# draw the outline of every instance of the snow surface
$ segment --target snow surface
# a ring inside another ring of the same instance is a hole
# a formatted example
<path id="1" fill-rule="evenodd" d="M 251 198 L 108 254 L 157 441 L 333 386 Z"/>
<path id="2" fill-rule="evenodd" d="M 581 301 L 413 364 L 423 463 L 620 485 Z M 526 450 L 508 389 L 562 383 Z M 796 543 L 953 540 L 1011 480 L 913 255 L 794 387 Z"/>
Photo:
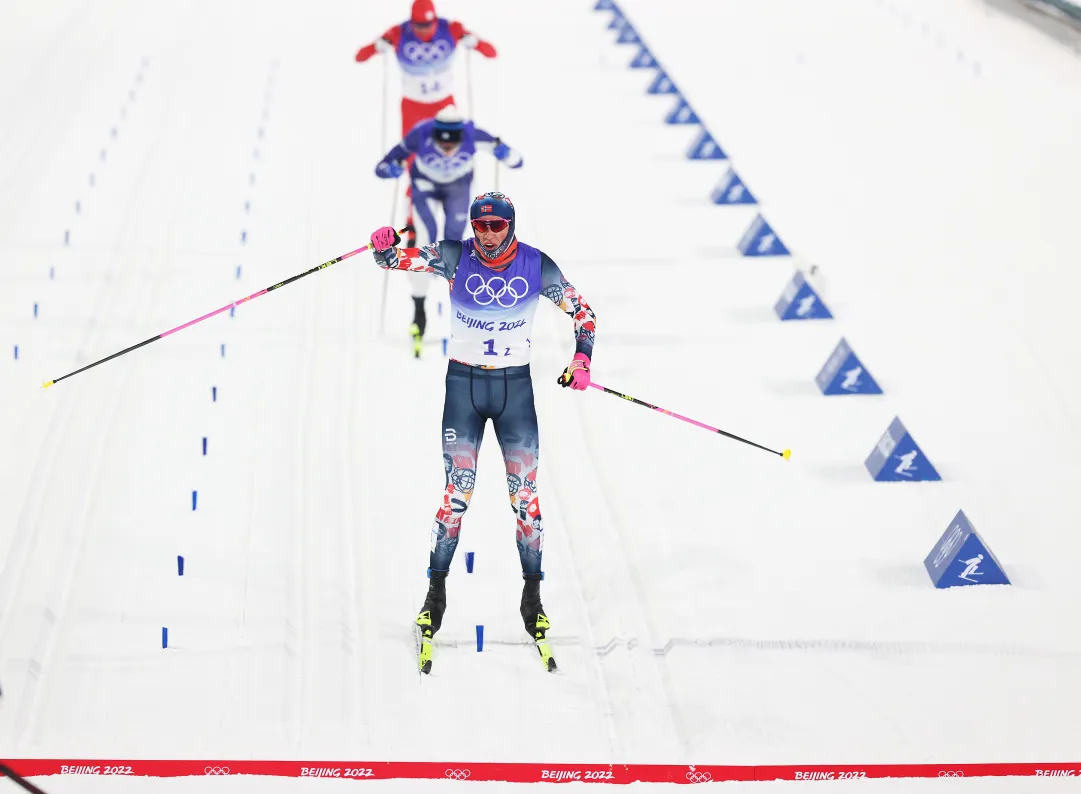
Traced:
<path id="1" fill-rule="evenodd" d="M 1081 170 L 1081 60 L 977 0 L 746 0 L 724 3 L 624 0 L 621 5 L 724 149 L 800 265 L 812 263 L 835 322 L 780 324 L 772 313 L 794 261 L 739 259 L 733 247 L 758 208 L 716 208 L 707 199 L 727 164 L 684 159 L 697 130 L 660 123 L 673 99 L 644 95 L 653 71 L 626 69 L 635 48 L 619 45 L 590 0 L 559 0 L 507 6 L 440 0 L 440 13 L 461 18 L 500 48 L 498 60 L 470 60 L 476 120 L 524 153 L 525 168 L 499 176 L 519 210 L 519 236 L 549 252 L 598 311 L 595 381 L 794 454 L 789 463 L 599 393 L 568 394 L 553 382 L 573 351 L 567 319 L 551 308 L 539 311 L 533 372 L 542 431 L 541 490 L 546 529 L 544 597 L 561 674 L 547 677 L 522 638 L 516 553 L 497 446 L 489 436 L 458 554 L 477 553 L 473 575 L 456 560 L 433 676 L 418 681 L 409 624 L 424 595 L 429 529 L 443 480 L 439 451 L 442 377 L 437 320 L 423 360 L 408 358 L 409 280 L 390 278 L 386 335 L 378 333 L 384 274 L 362 255 L 42 392 L 42 383 L 362 245 L 387 216 L 392 187 L 371 175 L 382 145 L 397 138 L 397 74 L 390 73 L 390 119 L 382 117 L 383 64 L 353 64 L 353 52 L 405 13 L 385 4 L 319 0 L 299 5 L 202 0 L 175 6 L 118 0 L 3 6 L 0 15 L 0 247 L 0 684 L 0 754 L 16 757 L 313 758 L 699 764 L 1077 761 L 1081 740 L 1078 443 L 1081 439 L 1077 207 Z M 962 507 L 1014 579 L 1012 588 L 933 589 L 921 561 Z M 862 461 L 897 414 L 945 477 L 942 483 L 874 484 Z M 886 391 L 882 397 L 825 399 L 812 378 L 844 335 Z M 1035 781 L 866 782 L 873 790 L 1027 790 Z M 185 790 L 185 781 L 47 780 L 50 791 Z M 492 165 L 481 164 L 475 192 L 493 186 Z M 259 790 L 327 784 L 271 780 Z M 475 653 L 474 625 L 485 625 L 485 653 Z M 459 102 L 470 111 L 461 63 Z"/>

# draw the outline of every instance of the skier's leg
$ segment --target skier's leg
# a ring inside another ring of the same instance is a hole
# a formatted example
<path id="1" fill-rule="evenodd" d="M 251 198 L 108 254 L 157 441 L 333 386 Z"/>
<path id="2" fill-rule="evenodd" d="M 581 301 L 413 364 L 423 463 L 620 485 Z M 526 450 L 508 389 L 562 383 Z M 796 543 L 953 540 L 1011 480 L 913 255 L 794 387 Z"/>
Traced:
<path id="1" fill-rule="evenodd" d="M 483 434 L 484 420 L 473 405 L 473 368 L 450 361 L 446 378 L 446 391 L 442 429 L 442 448 L 446 480 L 442 503 L 436 515 L 432 530 L 430 565 L 432 571 L 448 571 L 458 542 L 461 520 L 467 509 L 474 490 L 478 452 Z"/>
<path id="2" fill-rule="evenodd" d="M 506 380 L 506 403 L 502 411 L 494 421 L 494 428 L 503 454 L 506 470 L 508 492 L 512 509 L 516 518 L 516 537 L 523 574 L 540 576 L 543 541 L 543 524 L 540 509 L 537 483 L 539 456 L 539 433 L 529 370 L 526 366 L 503 369 Z"/>
<path id="3" fill-rule="evenodd" d="M 465 232 L 471 198 L 471 189 L 472 179 L 470 175 L 442 187 L 442 191 L 445 220 L 445 231 L 443 239 L 454 240 L 462 240 Z"/>
<path id="4" fill-rule="evenodd" d="M 418 235 L 417 246 L 423 246 L 437 241 L 437 225 L 433 206 L 439 199 L 433 184 L 428 180 L 414 177 L 412 184 L 412 199 L 415 212 L 421 223 L 422 234 Z M 410 273 L 411 293 L 414 306 L 414 317 L 412 333 L 417 340 L 423 336 L 426 330 L 425 298 L 433 277 L 430 273 Z"/>

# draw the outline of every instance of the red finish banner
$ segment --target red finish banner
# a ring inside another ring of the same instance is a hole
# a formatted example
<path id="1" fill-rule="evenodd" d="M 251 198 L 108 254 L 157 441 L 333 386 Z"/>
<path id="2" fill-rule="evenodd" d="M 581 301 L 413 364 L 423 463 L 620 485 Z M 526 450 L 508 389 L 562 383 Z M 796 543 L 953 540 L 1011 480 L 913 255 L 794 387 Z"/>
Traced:
<path id="1" fill-rule="evenodd" d="M 42 759 L 11 759 L 2 762 L 24 777 L 63 775 L 109 775 L 165 777 L 249 775 L 288 777 L 320 777 L 354 779 L 445 779 L 512 782 L 587 782 L 617 784 L 644 782 L 696 784 L 710 782 L 766 780 L 824 780 L 872 778 L 917 778 L 1010 776 L 1043 777 L 1058 776 L 1081 777 L 1081 763 L 880 764 L 876 765 L 778 765 L 774 766 L 660 765 L 621 764 L 617 765 L 442 762 L 389 762 L 172 760 Z"/>

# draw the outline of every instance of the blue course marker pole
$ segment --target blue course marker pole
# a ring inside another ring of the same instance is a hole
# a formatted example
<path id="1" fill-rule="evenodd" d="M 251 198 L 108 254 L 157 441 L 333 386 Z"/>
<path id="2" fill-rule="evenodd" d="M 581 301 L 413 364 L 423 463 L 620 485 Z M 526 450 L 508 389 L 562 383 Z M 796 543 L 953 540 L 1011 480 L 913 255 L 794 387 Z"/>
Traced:
<path id="1" fill-rule="evenodd" d="M 476 625 L 477 652 L 482 652 L 483 648 L 484 634 L 484 629 L 483 625 Z"/>

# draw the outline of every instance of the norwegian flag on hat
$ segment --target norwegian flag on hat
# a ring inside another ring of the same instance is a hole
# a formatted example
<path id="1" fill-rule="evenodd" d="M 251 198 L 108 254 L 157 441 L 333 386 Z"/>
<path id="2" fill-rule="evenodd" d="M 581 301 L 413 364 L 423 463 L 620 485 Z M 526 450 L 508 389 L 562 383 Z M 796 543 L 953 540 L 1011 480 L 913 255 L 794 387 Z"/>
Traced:
<path id="1" fill-rule="evenodd" d="M 434 22 L 437 18 L 432 0 L 415 0 L 412 6 L 411 21 L 415 23 L 425 24 Z"/>

